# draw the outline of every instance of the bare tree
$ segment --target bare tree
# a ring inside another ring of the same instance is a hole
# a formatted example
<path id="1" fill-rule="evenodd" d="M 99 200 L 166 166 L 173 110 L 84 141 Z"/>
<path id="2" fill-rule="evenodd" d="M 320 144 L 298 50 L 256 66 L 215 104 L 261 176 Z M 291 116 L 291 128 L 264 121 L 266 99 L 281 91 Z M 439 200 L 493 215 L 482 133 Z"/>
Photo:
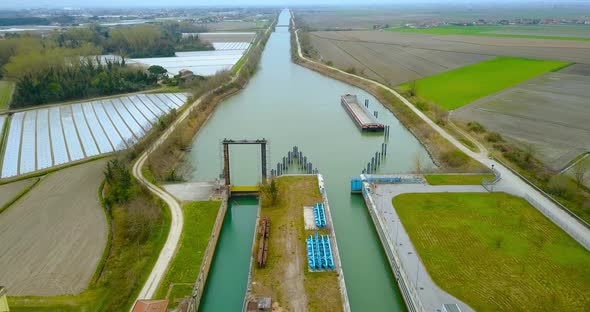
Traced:
<path id="1" fill-rule="evenodd" d="M 572 167 L 574 178 L 577 183 L 578 187 L 581 187 L 586 182 L 587 174 L 590 168 L 590 162 L 582 160 L 580 161 L 579 161 Z"/>

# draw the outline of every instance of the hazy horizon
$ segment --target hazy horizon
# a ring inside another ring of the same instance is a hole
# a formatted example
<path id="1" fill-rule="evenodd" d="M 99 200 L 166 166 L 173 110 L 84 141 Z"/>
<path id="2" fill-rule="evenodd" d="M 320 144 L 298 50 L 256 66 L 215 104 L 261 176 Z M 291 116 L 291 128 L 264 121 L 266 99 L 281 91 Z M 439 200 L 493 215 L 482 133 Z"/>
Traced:
<path id="1" fill-rule="evenodd" d="M 561 6 L 566 5 L 590 5 L 589 1 L 576 0 L 572 1 L 553 1 L 519 0 L 515 1 L 507 0 L 485 1 L 461 0 L 440 1 L 426 0 L 415 0 L 413 1 L 405 0 L 393 2 L 385 0 L 371 0 L 367 1 L 351 0 L 284 0 L 280 1 L 264 0 L 224 0 L 213 2 L 209 1 L 189 0 L 170 0 L 165 2 L 154 0 L 147 0 L 143 1 L 133 0 L 105 0 L 98 2 L 82 2 L 74 0 L 7 0 L 0 3 L 0 9 L 69 8 L 151 8 L 208 7 L 236 7 L 259 6 L 271 6 L 275 7 L 286 6 L 372 6 L 379 5 L 383 6 L 412 5 L 455 6 L 459 5 L 470 6 L 508 6 L 529 5 L 550 6 L 557 5 Z"/>

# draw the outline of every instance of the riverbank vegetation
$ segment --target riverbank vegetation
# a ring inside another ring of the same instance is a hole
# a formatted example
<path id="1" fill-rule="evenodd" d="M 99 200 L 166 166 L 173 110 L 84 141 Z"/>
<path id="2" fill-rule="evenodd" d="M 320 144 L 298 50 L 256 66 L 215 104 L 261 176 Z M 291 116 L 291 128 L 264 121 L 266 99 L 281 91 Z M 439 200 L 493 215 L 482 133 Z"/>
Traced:
<path id="1" fill-rule="evenodd" d="M 212 232 L 220 207 L 221 202 L 217 201 L 196 201 L 183 204 L 184 223 L 178 250 L 168 268 L 167 272 L 160 285 L 154 297 L 157 299 L 168 299 L 170 303 L 169 308 L 175 308 L 182 299 L 191 296 L 193 285 L 197 279 L 209 240 L 212 236 Z"/>
<path id="2" fill-rule="evenodd" d="M 63 31 L 54 31 L 45 36 L 39 36 L 31 34 L 16 35 L 0 41 L 0 76 L 16 83 L 16 90 L 11 106 L 15 108 L 34 105 L 143 90 L 157 85 L 158 76 L 139 66 L 126 64 L 125 58 L 154 57 L 173 57 L 176 51 L 213 50 L 212 44 L 201 41 L 197 36 L 182 37 L 182 31 L 191 30 L 179 23 L 167 22 L 162 24 L 129 26 L 113 28 L 105 28 L 95 24 L 84 28 L 73 28 Z M 121 57 L 98 57 L 102 54 L 115 54 Z"/>
<path id="3" fill-rule="evenodd" d="M 529 79 L 550 71 L 554 71 L 570 64 L 566 62 L 543 60 L 538 60 L 510 57 L 496 57 L 496 58 L 424 78 L 399 86 L 403 90 L 408 90 L 411 94 L 432 102 L 448 111 L 456 109 L 483 97 L 518 84 Z"/>
<path id="4" fill-rule="evenodd" d="M 8 109 L 14 87 L 14 82 L 8 81 L 0 81 L 0 111 Z"/>
<path id="5" fill-rule="evenodd" d="M 271 200 L 262 201 L 261 206 L 260 216 L 269 216 L 271 225 L 269 244 L 269 252 L 266 267 L 260 268 L 254 263 L 252 269 L 252 297 L 269 296 L 285 310 L 300 311 L 342 311 L 342 303 L 337 272 L 308 272 L 305 238 L 315 233 L 304 229 L 303 206 L 311 206 L 323 200 L 319 192 L 317 176 L 302 176 L 282 177 L 275 179 L 279 195 L 274 205 Z M 258 239 L 253 247 L 253 254 L 257 254 Z M 319 234 L 330 234 L 326 230 L 321 230 Z"/>
<path id="6" fill-rule="evenodd" d="M 480 174 L 454 175 L 451 174 L 449 175 L 442 174 L 438 175 L 434 174 L 430 174 L 424 176 L 427 181 L 429 185 L 480 185 L 484 179 L 493 179 L 494 175 L 490 174 L 478 175 Z"/>
<path id="7" fill-rule="evenodd" d="M 547 193 L 554 199 L 566 207 L 583 220 L 590 223 L 590 190 L 582 183 L 577 183 L 575 177 L 571 177 L 564 173 L 557 172 L 541 162 L 537 158 L 539 151 L 531 144 L 520 144 L 504 139 L 499 133 L 490 131 L 480 124 L 476 122 L 469 122 L 462 125 L 470 134 L 487 147 L 495 158 L 503 162 Z M 586 168 L 581 167 L 582 175 L 587 175 L 590 170 L 590 166 Z"/>
<path id="8" fill-rule="evenodd" d="M 590 305 L 590 300 L 587 294 L 590 289 L 590 253 L 523 199 L 503 193 L 429 193 L 425 194 L 404 194 L 393 198 L 393 204 L 402 222 L 427 269 L 430 276 L 438 286 L 466 303 L 476 310 L 541 310 L 547 307 L 562 311 L 583 311 Z"/>

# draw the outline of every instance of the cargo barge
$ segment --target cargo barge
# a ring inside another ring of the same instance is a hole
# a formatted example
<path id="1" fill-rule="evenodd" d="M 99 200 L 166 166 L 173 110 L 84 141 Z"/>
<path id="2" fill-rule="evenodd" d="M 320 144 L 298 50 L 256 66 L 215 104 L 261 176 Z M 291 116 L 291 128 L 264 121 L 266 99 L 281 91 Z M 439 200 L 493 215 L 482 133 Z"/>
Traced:
<path id="1" fill-rule="evenodd" d="M 379 123 L 376 117 L 372 115 L 370 111 L 365 107 L 358 102 L 356 95 L 350 94 L 346 94 L 341 97 L 341 103 L 362 131 L 384 131 L 385 127 L 383 124 Z"/>

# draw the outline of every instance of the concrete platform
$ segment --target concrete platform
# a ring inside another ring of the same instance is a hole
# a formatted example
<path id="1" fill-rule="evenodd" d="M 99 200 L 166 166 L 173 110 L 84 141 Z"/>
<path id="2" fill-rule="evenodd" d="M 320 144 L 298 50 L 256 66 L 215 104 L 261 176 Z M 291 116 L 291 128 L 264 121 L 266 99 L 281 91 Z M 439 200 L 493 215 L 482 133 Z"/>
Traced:
<path id="1" fill-rule="evenodd" d="M 201 201 L 210 200 L 214 195 L 214 194 L 219 192 L 219 185 L 215 182 L 185 182 L 187 183 L 167 184 L 162 185 L 163 188 L 172 195 L 179 200 L 184 201 Z"/>

